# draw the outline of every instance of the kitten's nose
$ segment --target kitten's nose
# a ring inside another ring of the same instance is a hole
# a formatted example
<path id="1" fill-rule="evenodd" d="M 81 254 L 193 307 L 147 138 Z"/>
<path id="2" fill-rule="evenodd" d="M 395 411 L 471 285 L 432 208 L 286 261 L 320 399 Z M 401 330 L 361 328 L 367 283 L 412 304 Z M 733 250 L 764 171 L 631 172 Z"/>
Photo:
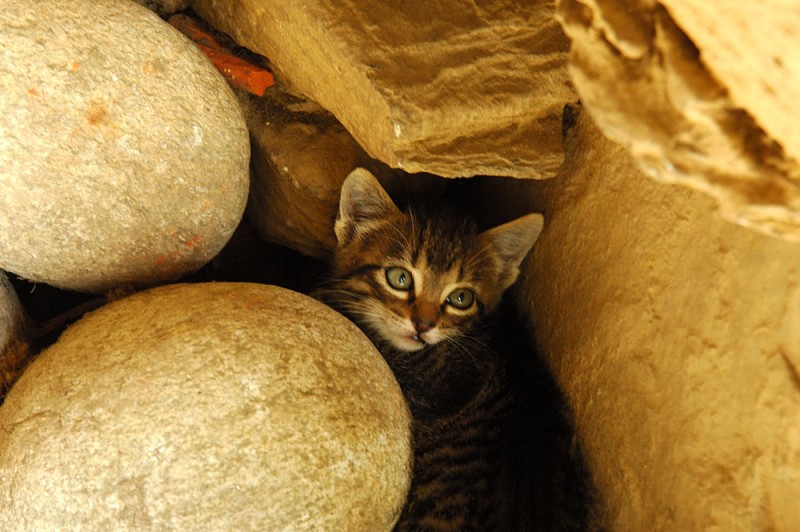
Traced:
<path id="1" fill-rule="evenodd" d="M 437 306 L 431 303 L 419 301 L 412 306 L 411 313 L 411 321 L 413 325 L 418 333 L 423 333 L 430 330 L 436 326 L 439 312 Z"/>
<path id="2" fill-rule="evenodd" d="M 431 329 L 435 326 L 435 322 L 431 321 L 418 317 L 412 317 L 411 320 L 415 328 L 418 333 L 423 333 Z"/>

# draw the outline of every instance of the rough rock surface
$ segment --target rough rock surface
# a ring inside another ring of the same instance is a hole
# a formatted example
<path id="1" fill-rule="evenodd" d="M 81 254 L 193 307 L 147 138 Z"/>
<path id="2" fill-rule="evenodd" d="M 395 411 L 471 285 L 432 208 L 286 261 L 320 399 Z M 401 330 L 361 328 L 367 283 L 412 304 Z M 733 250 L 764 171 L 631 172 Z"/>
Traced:
<path id="1" fill-rule="evenodd" d="M 546 183 L 492 182 L 490 186 L 520 212 L 544 211 L 547 222 L 522 278 L 521 303 L 529 311 L 535 334 L 574 410 L 578 432 L 600 493 L 608 530 L 794 530 L 800 521 L 800 507 L 797 503 L 800 469 L 800 246 L 724 222 L 709 197 L 689 189 L 658 183 L 647 178 L 624 149 L 606 140 L 584 112 L 567 149 L 567 163 L 559 177 Z"/>
<path id="2" fill-rule="evenodd" d="M 319 0 L 265 4 L 258 0 L 196 0 L 192 8 L 239 43 L 268 57 L 292 86 L 333 113 L 372 157 L 409 172 L 428 172 L 451 178 L 481 174 L 542 178 L 551 176 L 564 160 L 560 129 L 562 105 L 576 99 L 568 78 L 565 59 L 568 43 L 553 16 L 552 2 L 505 0 L 477 4 L 469 0 L 387 2 Z"/>
<path id="3" fill-rule="evenodd" d="M 276 84 L 260 99 L 244 92 L 238 94 L 252 138 L 251 185 L 247 211 L 248 218 L 265 240 L 281 244 L 310 256 L 322 259 L 330 259 L 336 244 L 333 226 L 337 212 L 341 185 L 347 175 L 356 167 L 366 167 L 377 175 L 387 190 L 435 194 L 442 188 L 441 180 L 429 175 L 410 175 L 391 169 L 369 157 L 348 132 L 332 115 L 315 104 L 292 95 Z"/>
<path id="4" fill-rule="evenodd" d="M 334 117 L 313 103 L 294 98 L 278 86 L 273 86 L 262 99 L 242 92 L 238 94 L 251 134 L 252 143 L 251 186 L 247 211 L 248 217 L 265 240 L 282 244 L 313 257 L 326 258 L 335 244 L 333 221 L 336 212 L 341 184 L 349 172 L 369 159 L 364 151 Z"/>
<path id="5" fill-rule="evenodd" d="M 193 45 L 150 11 L 132 2 L 113 0 L 45 0 L 34 2 L 7 1 L 0 12 L 0 168 L 0 267 L 26 278 L 80 291 L 102 291 L 124 283 L 152 283 L 171 279 L 204 265 L 226 243 L 242 216 L 248 188 L 249 143 L 245 124 L 233 94 L 219 74 Z"/>
<path id="6" fill-rule="evenodd" d="M 268 285 L 215 283 L 161 287 L 111 303 L 77 322 L 27 369 L 0 410 L 0 530 L 144 530 L 389 530 L 403 505 L 410 478 L 409 416 L 398 385 L 379 353 L 350 321 L 311 298 Z"/>
<path id="7" fill-rule="evenodd" d="M 800 65 L 793 54 L 794 32 L 800 18 L 797 7 L 768 9 L 754 0 L 733 3 L 663 2 L 670 10 L 651 0 L 624 1 L 560 0 L 557 10 L 567 34 L 572 40 L 570 71 L 585 107 L 608 136 L 628 147 L 647 174 L 664 181 L 685 184 L 715 196 L 726 219 L 766 233 L 796 241 L 800 240 L 800 144 L 794 121 L 800 100 Z"/>
<path id="8" fill-rule="evenodd" d="M 16 375 L 17 370 L 24 359 L 27 351 L 27 318 L 21 306 L 13 287 L 4 273 L 0 271 L 0 400 L 7 387 Z"/>
<path id="9" fill-rule="evenodd" d="M 796 118 L 800 103 L 800 60 L 794 51 L 797 29 L 800 25 L 800 4 L 792 2 L 768 4 L 757 0 L 728 0 L 712 3 L 701 0 L 660 0 L 677 24 L 701 51 L 703 64 L 725 88 L 733 104 L 747 110 L 770 137 L 776 140 L 793 160 L 800 160 L 800 132 Z"/>
<path id="10" fill-rule="evenodd" d="M 163 16 L 167 16 L 179 11 L 186 9 L 190 5 L 190 0 L 134 0 L 135 2 L 148 8 L 158 13 Z"/>

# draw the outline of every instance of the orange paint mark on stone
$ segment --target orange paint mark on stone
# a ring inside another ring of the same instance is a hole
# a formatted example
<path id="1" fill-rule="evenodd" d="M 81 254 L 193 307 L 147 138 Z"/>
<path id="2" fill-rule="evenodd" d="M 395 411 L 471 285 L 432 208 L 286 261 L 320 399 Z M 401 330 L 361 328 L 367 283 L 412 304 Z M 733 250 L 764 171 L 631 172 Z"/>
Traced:
<path id="1" fill-rule="evenodd" d="M 191 249 L 195 249 L 199 244 L 202 238 L 198 235 L 190 239 L 185 242 L 184 241 L 184 246 Z"/>
<path id="2" fill-rule="evenodd" d="M 34 87 L 30 87 L 27 91 L 30 95 L 35 96 L 39 95 L 39 93 L 38 89 Z"/>
<path id="3" fill-rule="evenodd" d="M 155 268 L 161 275 L 172 276 L 182 274 L 184 267 L 182 263 L 183 254 L 180 250 L 176 250 L 167 254 L 156 257 L 155 262 Z"/>
<path id="4" fill-rule="evenodd" d="M 77 61 L 72 61 L 69 66 L 69 70 L 71 71 L 75 71 L 79 69 L 80 67 L 80 63 Z"/>
<path id="5" fill-rule="evenodd" d="M 105 122 L 108 116 L 109 112 L 107 106 L 103 103 L 93 103 L 87 113 L 87 120 L 89 124 L 95 126 Z"/>

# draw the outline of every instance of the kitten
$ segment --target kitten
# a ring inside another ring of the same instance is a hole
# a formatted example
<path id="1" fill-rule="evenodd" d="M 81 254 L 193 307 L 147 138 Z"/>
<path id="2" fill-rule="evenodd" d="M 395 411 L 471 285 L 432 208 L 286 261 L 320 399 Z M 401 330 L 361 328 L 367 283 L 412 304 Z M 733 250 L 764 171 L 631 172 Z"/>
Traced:
<path id="1" fill-rule="evenodd" d="M 480 233 L 475 222 L 452 208 L 421 204 L 400 210 L 370 172 L 356 168 L 343 183 L 335 232 L 338 242 L 329 287 L 318 292 L 320 298 L 352 319 L 373 341 L 393 371 L 405 395 L 413 420 L 414 473 L 408 499 L 395 530 L 519 530 L 525 527 L 514 497 L 525 497 L 531 490 L 515 479 L 514 438 L 522 433 L 512 426 L 513 399 L 507 375 L 508 362 L 492 346 L 496 340 L 487 334 L 493 312 L 497 309 L 504 291 L 516 281 L 520 265 L 542 230 L 543 216 L 530 214 Z"/>

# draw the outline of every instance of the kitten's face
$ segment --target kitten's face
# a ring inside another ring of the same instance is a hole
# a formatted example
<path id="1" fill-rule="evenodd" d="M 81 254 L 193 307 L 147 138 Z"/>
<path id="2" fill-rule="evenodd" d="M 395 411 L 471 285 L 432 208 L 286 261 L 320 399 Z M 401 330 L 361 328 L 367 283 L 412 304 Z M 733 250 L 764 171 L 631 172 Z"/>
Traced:
<path id="1" fill-rule="evenodd" d="M 501 293 L 492 289 L 491 260 L 473 257 L 474 239 L 450 232 L 435 220 L 421 220 L 403 216 L 387 220 L 339 249 L 335 274 L 340 279 L 339 288 L 348 290 L 352 296 L 347 306 L 350 315 L 381 341 L 400 351 L 414 351 L 459 336 L 495 306 Z"/>
<path id="2" fill-rule="evenodd" d="M 334 266 L 334 290 L 331 297 L 378 342 L 400 351 L 414 351 L 442 342 L 458 338 L 473 327 L 496 307 L 505 289 L 516 280 L 519 263 L 532 245 L 541 227 L 541 216 L 531 215 L 480 234 L 472 222 L 453 213 L 445 213 L 437 210 L 400 212 L 371 174 L 356 169 L 344 184 L 336 228 L 338 243 Z"/>

